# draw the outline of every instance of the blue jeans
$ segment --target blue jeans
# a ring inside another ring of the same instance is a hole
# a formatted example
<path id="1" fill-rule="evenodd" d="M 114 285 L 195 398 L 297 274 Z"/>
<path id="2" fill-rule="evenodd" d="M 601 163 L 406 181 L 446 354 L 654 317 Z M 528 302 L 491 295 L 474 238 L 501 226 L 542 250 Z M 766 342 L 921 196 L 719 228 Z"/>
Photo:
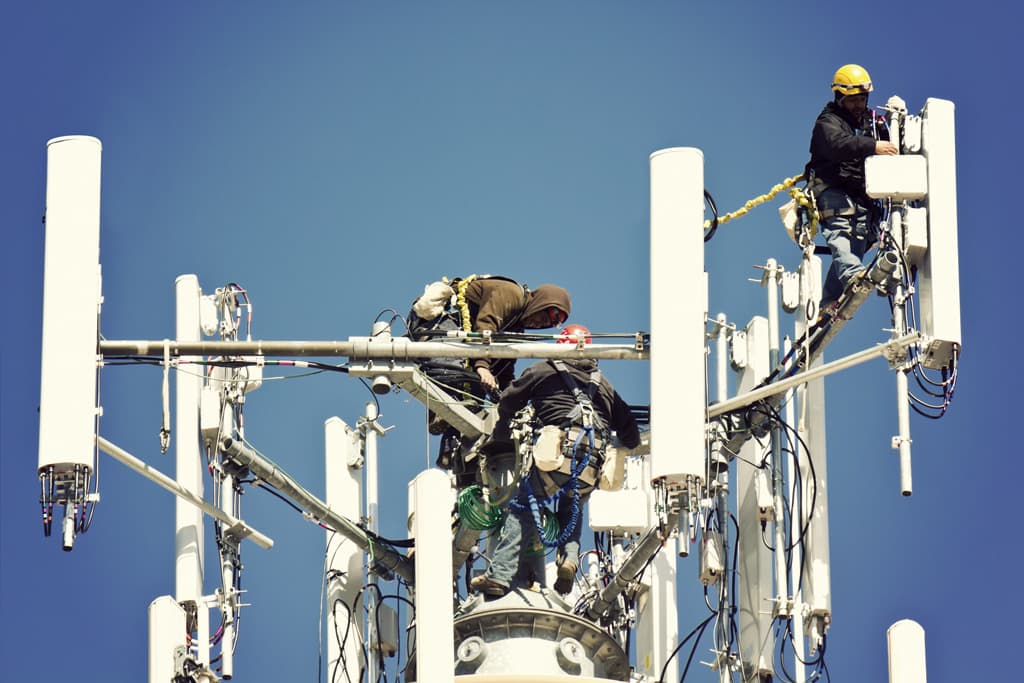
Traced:
<path id="1" fill-rule="evenodd" d="M 525 486 L 521 484 L 516 496 L 517 506 L 507 508 L 499 535 L 492 552 L 491 563 L 487 573 L 492 580 L 506 586 L 520 585 L 527 586 L 534 580 L 545 581 L 544 559 L 545 549 L 537 533 L 536 523 L 529 508 L 529 497 Z M 563 562 L 569 561 L 578 567 L 583 517 L 583 508 L 589 494 L 580 494 L 576 524 L 565 541 L 557 550 Z M 572 493 L 566 493 L 558 499 L 556 514 L 560 529 L 565 529 L 570 524 L 572 516 Z M 531 472 L 531 486 L 536 496 L 543 497 L 543 486 L 535 474 Z"/>
<path id="2" fill-rule="evenodd" d="M 825 279 L 821 302 L 822 306 L 838 300 L 849 280 L 863 269 L 862 259 L 866 251 L 874 244 L 876 228 L 872 219 L 870 208 L 860 205 L 841 190 L 834 188 L 827 188 L 816 198 L 819 211 L 854 211 L 845 215 L 834 215 L 821 220 L 822 232 L 832 255 L 832 262 Z"/>
<path id="3" fill-rule="evenodd" d="M 529 509 L 529 501 L 525 487 L 521 484 L 515 500 L 520 505 L 515 508 L 511 505 L 506 508 L 499 534 L 491 554 L 491 562 L 486 573 L 494 581 L 509 588 L 515 585 L 529 586 L 533 579 L 544 581 L 544 548 L 538 535 L 534 521 Z"/>

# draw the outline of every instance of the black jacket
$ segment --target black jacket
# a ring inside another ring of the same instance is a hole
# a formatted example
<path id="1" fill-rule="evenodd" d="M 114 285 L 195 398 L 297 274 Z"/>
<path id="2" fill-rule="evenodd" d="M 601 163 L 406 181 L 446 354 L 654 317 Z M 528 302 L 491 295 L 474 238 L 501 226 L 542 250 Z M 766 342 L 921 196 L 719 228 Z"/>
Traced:
<path id="1" fill-rule="evenodd" d="M 503 392 L 498 407 L 498 425 L 495 431 L 495 439 L 508 440 L 508 420 L 529 402 L 533 404 L 536 418 L 544 425 L 561 425 L 577 404 L 576 399 L 552 361 L 543 361 L 530 366 Z M 600 384 L 594 394 L 592 402 L 597 419 L 603 423 L 598 426 L 615 431 L 620 441 L 628 448 L 635 448 L 640 442 L 639 429 L 629 407 L 602 374 Z M 586 392 L 591 373 L 598 368 L 595 360 L 564 360 L 564 364 L 569 372 L 577 381 L 579 388 Z"/>
<path id="2" fill-rule="evenodd" d="M 876 139 L 889 140 L 888 132 L 881 120 L 877 121 L 875 134 L 877 138 L 872 135 L 870 112 L 866 112 L 862 120 L 858 121 L 853 115 L 834 102 L 829 102 L 818 116 L 813 129 L 810 146 L 811 157 L 806 168 L 828 186 L 842 189 L 857 200 L 868 202 L 865 192 L 864 161 L 866 157 L 875 154 Z"/>

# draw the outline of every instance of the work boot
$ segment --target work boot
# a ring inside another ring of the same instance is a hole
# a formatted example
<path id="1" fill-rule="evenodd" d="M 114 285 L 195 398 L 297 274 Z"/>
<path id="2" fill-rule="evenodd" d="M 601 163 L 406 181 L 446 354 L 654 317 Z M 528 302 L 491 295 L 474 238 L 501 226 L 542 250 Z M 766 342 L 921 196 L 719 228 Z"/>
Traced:
<path id="1" fill-rule="evenodd" d="M 478 592 L 497 597 L 503 596 L 509 591 L 509 587 L 495 580 L 486 574 L 481 574 L 471 579 L 470 586 L 473 591 Z"/>
<path id="2" fill-rule="evenodd" d="M 577 567 L 575 563 L 566 561 L 558 565 L 556 573 L 556 580 L 554 584 L 555 591 L 561 595 L 566 595 L 570 593 L 574 585 L 574 580 Z"/>

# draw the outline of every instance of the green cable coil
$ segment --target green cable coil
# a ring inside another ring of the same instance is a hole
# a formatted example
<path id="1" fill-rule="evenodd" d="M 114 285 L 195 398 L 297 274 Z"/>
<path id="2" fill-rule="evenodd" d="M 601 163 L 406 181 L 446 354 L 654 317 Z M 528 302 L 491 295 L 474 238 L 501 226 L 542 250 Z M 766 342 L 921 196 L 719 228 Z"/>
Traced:
<path id="1" fill-rule="evenodd" d="M 502 509 L 483 501 L 482 487 L 478 485 L 472 485 L 459 492 L 457 505 L 459 516 L 470 528 L 479 531 L 493 529 L 500 524 L 502 517 Z"/>
<path id="2" fill-rule="evenodd" d="M 545 507 L 541 509 L 542 525 L 541 536 L 544 542 L 550 544 L 555 542 L 560 537 L 561 529 L 557 518 L 558 517 Z M 526 554 L 533 556 L 546 554 L 548 549 L 543 543 L 535 541 L 533 544 L 526 548 Z"/>

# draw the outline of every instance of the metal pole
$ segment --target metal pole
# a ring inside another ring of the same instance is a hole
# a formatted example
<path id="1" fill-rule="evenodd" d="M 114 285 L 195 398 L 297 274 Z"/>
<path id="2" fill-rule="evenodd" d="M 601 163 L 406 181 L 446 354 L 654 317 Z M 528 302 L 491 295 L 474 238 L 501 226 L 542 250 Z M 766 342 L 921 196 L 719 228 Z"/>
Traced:
<path id="1" fill-rule="evenodd" d="M 912 493 L 911 443 L 909 417 L 909 397 L 906 353 L 904 352 L 903 361 L 896 366 L 896 385 L 898 433 L 892 440 L 892 447 L 898 449 L 899 457 L 900 481 L 901 494 L 909 497 Z M 901 272 L 893 297 L 893 338 L 897 338 L 906 333 L 905 305 L 906 293 L 902 284 L 903 280 Z M 897 207 L 890 212 L 891 234 L 896 243 L 896 249 L 901 253 L 903 252 L 902 225 L 902 213 Z"/>
<path id="2" fill-rule="evenodd" d="M 804 632 L 803 615 L 800 606 L 802 597 L 800 589 L 801 547 L 799 543 L 794 542 L 791 557 L 790 580 L 795 608 L 791 614 L 792 624 L 795 676 L 795 683 L 806 683 L 806 669 L 802 663 L 805 659 L 804 652 Z M 794 439 L 791 445 L 793 453 L 792 459 L 787 460 L 788 482 L 788 491 L 791 509 L 790 517 L 792 526 L 791 535 L 800 533 L 802 518 L 800 502 L 801 492 L 797 487 L 800 448 L 798 440 Z M 789 428 L 788 433 L 796 432 L 794 398 L 794 390 L 790 390 L 786 396 L 784 411 L 784 419 Z M 783 352 L 787 356 L 791 348 L 791 341 L 788 336 L 784 339 Z"/>
<path id="3" fill-rule="evenodd" d="M 366 402 L 365 407 L 365 415 L 361 431 L 364 444 L 366 503 L 366 522 L 368 530 L 375 534 L 379 531 L 378 506 L 378 459 L 377 446 L 378 436 L 376 420 L 378 412 L 375 402 Z M 367 666 L 367 682 L 376 683 L 380 674 L 380 651 L 379 634 L 376 627 L 376 613 L 378 609 L 376 591 L 371 590 L 367 595 L 366 601 L 367 613 L 367 640 L 369 647 Z M 367 582 L 376 588 L 378 583 L 377 575 L 371 572 Z"/>
<path id="4" fill-rule="evenodd" d="M 850 355 L 846 357 L 754 390 L 708 408 L 708 419 L 713 418 L 747 406 L 782 393 L 793 387 L 862 363 L 882 355 L 892 355 L 917 342 L 920 338 L 920 333 L 915 331 L 871 348 Z"/>
<path id="5" fill-rule="evenodd" d="M 266 550 L 273 546 L 273 542 L 270 538 L 250 527 L 243 521 L 225 514 L 221 510 L 198 498 L 190 491 L 183 488 L 175 481 L 101 436 L 97 436 L 96 440 L 99 449 L 160 486 L 191 503 L 210 516 L 228 525 L 232 534 L 238 538 L 247 538 Z"/>
<path id="6" fill-rule="evenodd" d="M 203 600 L 204 552 L 204 532 L 202 511 L 185 499 L 178 498 L 175 505 L 175 596 L 178 602 L 192 602 L 197 610 L 197 661 L 204 666 L 209 665 L 209 611 Z M 198 373 L 180 372 L 175 375 L 175 472 L 178 485 L 203 499 L 203 468 L 199 445 L 199 400 L 203 377 Z M 197 275 L 180 275 L 175 282 L 176 300 L 176 338 L 181 341 L 197 341 L 200 337 L 199 301 L 201 293 Z M 194 360 L 191 356 L 181 360 Z"/>
<path id="7" fill-rule="evenodd" d="M 235 570 L 233 554 L 237 551 L 237 545 L 222 532 L 222 543 L 219 549 L 221 568 L 221 590 L 222 634 L 220 642 L 221 674 L 224 678 L 231 678 L 233 674 L 233 659 L 235 632 L 235 607 L 236 597 L 234 589 L 234 574 Z M 235 515 L 234 502 L 234 477 L 223 469 L 220 474 L 220 508 L 227 516 Z M 225 401 L 223 405 L 222 420 L 222 434 L 232 434 L 233 412 L 231 404 Z"/>
<path id="8" fill-rule="evenodd" d="M 531 341 L 502 342 L 481 340 L 472 342 L 459 340 L 416 342 L 404 337 L 382 337 L 350 337 L 348 341 L 229 341 L 167 342 L 170 356 L 176 358 L 184 355 L 203 356 L 254 356 L 345 357 L 351 360 L 368 360 L 375 359 L 399 361 L 432 358 L 482 358 L 491 359 L 536 358 L 646 360 L 650 354 L 641 344 L 587 344 L 584 349 L 570 345 Z M 101 340 L 99 344 L 100 353 L 105 356 L 163 356 L 165 340 Z M 385 363 L 381 368 L 388 369 Z"/>
<path id="9" fill-rule="evenodd" d="M 771 429 L 773 498 L 774 512 L 773 528 L 774 534 L 774 553 L 776 596 L 775 601 L 776 617 L 786 617 L 789 613 L 789 592 L 785 558 L 786 536 L 785 532 L 783 467 L 781 461 L 781 431 L 777 423 Z M 775 259 L 767 259 L 764 281 L 767 289 L 769 337 L 769 367 L 778 367 L 779 356 L 779 313 L 778 304 L 779 268 Z"/>
<path id="10" fill-rule="evenodd" d="M 285 472 L 242 443 L 226 437 L 221 444 L 222 450 L 240 464 L 249 468 L 255 476 L 273 486 L 301 507 L 336 531 L 357 544 L 364 551 L 373 546 L 372 554 L 376 562 L 376 571 L 392 571 L 411 584 L 415 581 L 412 560 L 398 553 L 388 546 L 383 545 L 361 528 L 343 516 L 336 512 L 297 483 Z M 450 545 L 450 538 L 445 542 Z"/>
<path id="11" fill-rule="evenodd" d="M 719 615 L 716 625 L 716 648 L 719 659 L 718 673 L 721 683 L 728 683 L 730 676 L 728 660 L 729 652 L 732 597 L 729 588 L 733 569 L 730 562 L 728 526 L 729 522 L 729 462 L 720 452 L 711 464 L 718 467 L 717 473 L 712 472 L 717 488 L 717 514 L 719 530 L 722 541 L 722 554 L 723 570 L 719 583 Z M 728 331 L 725 314 L 721 313 L 716 316 L 716 394 L 718 402 L 726 401 L 728 394 Z"/>

